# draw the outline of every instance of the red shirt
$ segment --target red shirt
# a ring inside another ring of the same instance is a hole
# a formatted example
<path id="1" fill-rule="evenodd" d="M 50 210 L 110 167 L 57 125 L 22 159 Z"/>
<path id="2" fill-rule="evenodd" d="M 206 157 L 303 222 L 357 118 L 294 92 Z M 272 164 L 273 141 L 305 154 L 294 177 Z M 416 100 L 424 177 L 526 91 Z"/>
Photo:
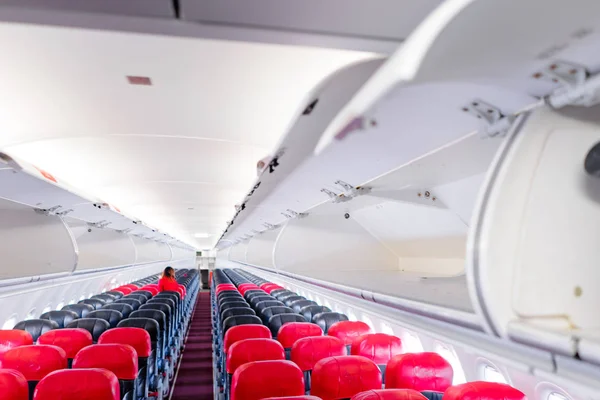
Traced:
<path id="1" fill-rule="evenodd" d="M 164 277 L 159 280 L 158 284 L 158 288 L 160 292 L 167 291 L 173 291 L 178 292 L 179 284 L 173 279 L 165 277 Z"/>

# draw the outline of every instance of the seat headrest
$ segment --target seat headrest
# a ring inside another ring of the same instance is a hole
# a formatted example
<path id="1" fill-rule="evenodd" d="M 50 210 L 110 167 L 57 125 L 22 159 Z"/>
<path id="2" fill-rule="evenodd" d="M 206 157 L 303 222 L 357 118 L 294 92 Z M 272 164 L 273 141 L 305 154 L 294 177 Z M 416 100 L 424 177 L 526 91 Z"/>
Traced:
<path id="1" fill-rule="evenodd" d="M 141 302 L 137 299 L 131 298 L 126 298 L 124 297 L 114 302 L 113 304 L 126 304 L 130 305 L 133 309 L 133 310 L 137 310 L 141 306 Z"/>
<path id="2" fill-rule="evenodd" d="M 138 357 L 145 358 L 150 356 L 152 349 L 151 338 L 149 334 L 145 329 L 132 327 L 130 328 L 123 328 L 122 327 L 108 330 L 101 335 L 97 344 L 125 344 L 133 347 L 136 351 Z"/>
<path id="3" fill-rule="evenodd" d="M 275 307 L 279 306 L 281 307 L 285 306 L 283 303 L 277 300 L 268 300 L 264 301 L 261 301 L 256 304 L 255 308 L 258 313 L 259 313 L 264 309 L 270 307 Z"/>
<path id="4" fill-rule="evenodd" d="M 229 317 L 223 321 L 223 330 L 225 334 L 231 327 L 239 325 L 254 324 L 262 324 L 261 319 L 256 316 L 246 315 L 236 316 Z"/>
<path id="5" fill-rule="evenodd" d="M 142 305 L 138 311 L 145 310 L 155 310 L 163 312 L 165 314 L 166 320 L 170 320 L 171 312 L 172 314 L 171 308 L 169 305 L 162 303 L 147 303 L 143 305 Z"/>
<path id="6" fill-rule="evenodd" d="M 117 310 L 105 309 L 100 309 L 92 312 L 88 314 L 87 318 L 97 318 L 105 320 L 109 323 L 111 328 L 116 327 L 119 321 L 123 320 L 123 314 Z"/>
<path id="7" fill-rule="evenodd" d="M 396 355 L 388 361 L 386 371 L 386 388 L 413 389 L 419 391 L 438 391 L 443 392 L 451 386 L 453 381 L 453 371 L 452 367 L 443 357 L 436 353 L 432 352 L 424 352 L 420 353 L 409 353 Z"/>
<path id="8" fill-rule="evenodd" d="M 13 329 L 27 331 L 31 336 L 35 343 L 42 334 L 54 329 L 58 329 L 60 327 L 56 322 L 45 319 L 30 319 L 32 320 L 27 320 L 17 323 Z"/>
<path id="9" fill-rule="evenodd" d="M 79 328 L 87 330 L 92 336 L 94 342 L 96 342 L 102 333 L 110 328 L 110 324 L 106 320 L 98 318 L 82 318 L 73 321 L 66 326 L 66 328 Z"/>
<path id="10" fill-rule="evenodd" d="M 133 308 L 131 305 L 123 303 L 111 303 L 113 304 L 108 304 L 102 307 L 100 310 L 113 310 L 117 311 L 121 313 L 123 318 L 127 318 L 133 310 Z"/>
<path id="11" fill-rule="evenodd" d="M 100 295 L 95 295 L 90 298 L 91 299 L 99 299 L 103 301 L 104 301 L 105 304 L 109 304 L 113 302 L 119 298 L 109 294 L 98 294 Z"/>
<path id="12" fill-rule="evenodd" d="M 292 396 L 274 397 L 270 397 L 262 400 L 323 400 L 315 396 L 308 395 L 304 395 L 302 396 Z"/>
<path id="13" fill-rule="evenodd" d="M 78 305 L 79 304 L 87 304 L 92 306 L 95 310 L 99 309 L 104 305 L 107 303 L 103 300 L 95 298 L 97 299 L 91 299 L 86 299 L 79 301 Z"/>
<path id="14" fill-rule="evenodd" d="M 247 363 L 237 368 L 233 376 L 230 390 L 231 400 L 259 400 L 270 397 L 277 396 L 300 396 L 304 394 L 304 379 L 302 371 L 293 363 L 285 360 L 278 360 L 274 361 L 260 361 Z"/>
<path id="15" fill-rule="evenodd" d="M 112 372 L 102 369 L 67 369 L 53 372 L 39 382 L 35 390 L 35 400 L 74 399 L 101 400 L 120 400 L 120 391 L 118 379 Z"/>
<path id="16" fill-rule="evenodd" d="M 248 339 L 271 339 L 271 333 L 269 329 L 265 326 L 261 324 L 249 324 L 243 325 L 235 326 L 229 329 L 226 333 L 223 340 L 225 353 L 227 353 L 231 345 L 241 340 Z"/>
<path id="17" fill-rule="evenodd" d="M 112 289 L 111 293 L 112 292 L 116 291 L 121 293 L 124 295 L 126 295 L 131 293 L 134 291 L 130 288 L 122 287 L 118 287 L 113 289 Z"/>
<path id="18" fill-rule="evenodd" d="M 317 303 L 311 300 L 303 299 L 305 300 L 300 299 L 293 302 L 289 305 L 294 311 L 296 313 L 301 313 L 302 308 L 312 305 L 318 305 Z"/>
<path id="19" fill-rule="evenodd" d="M 249 301 L 252 298 L 258 296 L 264 296 L 269 294 L 260 289 L 250 289 L 245 291 L 243 297 L 247 300 Z"/>
<path id="20" fill-rule="evenodd" d="M 299 339 L 306 337 L 323 336 L 323 331 L 319 326 L 315 324 L 307 322 L 293 322 L 285 324 L 281 327 L 277 335 L 277 340 L 281 343 L 284 348 L 291 348 L 295 342 Z"/>
<path id="21" fill-rule="evenodd" d="M 71 304 L 63 307 L 61 310 L 73 311 L 77 314 L 79 318 L 85 318 L 89 312 L 90 312 L 94 311 L 94 307 L 90 305 L 86 304 Z"/>
<path id="22" fill-rule="evenodd" d="M 364 335 L 370 334 L 372 331 L 369 325 L 361 321 L 355 321 L 341 320 L 331 325 L 330 326 L 327 334 L 331 336 L 337 337 L 343 341 L 347 345 L 351 345 L 355 339 L 360 337 Z"/>
<path id="23" fill-rule="evenodd" d="M 293 310 L 291 308 L 284 306 L 280 305 L 282 306 L 275 306 L 267 307 L 263 309 L 260 311 L 260 315 L 263 320 L 263 322 L 268 323 L 269 319 L 274 315 L 283 314 L 294 314 Z"/>
<path id="24" fill-rule="evenodd" d="M 350 400 L 427 400 L 427 398 L 417 391 L 409 389 L 380 389 L 378 390 L 371 390 L 359 393 L 353 396 Z"/>
<path id="25" fill-rule="evenodd" d="M 176 308 L 176 304 L 172 299 L 166 298 L 157 298 L 156 295 L 153 299 L 149 300 L 146 304 L 164 304 L 168 305 L 171 309 L 171 310 L 175 310 Z"/>
<path id="26" fill-rule="evenodd" d="M 109 291 L 105 293 L 113 296 L 117 299 L 119 299 L 123 297 L 125 295 L 121 292 L 117 291 Z"/>
<path id="27" fill-rule="evenodd" d="M 304 316 L 306 320 L 311 322 L 315 322 L 314 317 L 319 314 L 322 313 L 329 312 L 333 311 L 329 308 L 324 306 L 316 305 L 310 305 L 304 307 L 300 310 L 299 314 Z"/>
<path id="28" fill-rule="evenodd" d="M 78 351 L 87 346 L 92 345 L 93 341 L 91 333 L 84 329 L 76 328 L 69 329 L 65 328 L 66 329 L 58 329 L 47 332 L 39 337 L 38 343 L 42 345 L 53 345 L 62 348 L 65 352 L 67 358 L 72 359 L 76 355 Z"/>
<path id="29" fill-rule="evenodd" d="M 33 345 L 33 339 L 30 333 L 23 330 L 14 329 L 12 330 L 0 330 L 0 360 L 5 352 L 13 348 L 21 346 L 29 345 Z"/>
<path id="30" fill-rule="evenodd" d="M 18 370 L 29 381 L 39 381 L 50 372 L 61 369 L 67 368 L 68 363 L 65 351 L 58 347 L 47 345 L 28 345 L 11 349 L 4 353 L 2 361 L 2 368 Z"/>
<path id="31" fill-rule="evenodd" d="M 151 342 L 157 342 L 159 335 L 160 327 L 159 329 L 159 324 L 156 320 L 149 318 L 133 318 L 129 318 L 121 321 L 117 326 L 119 328 L 140 328 L 146 330 L 151 338 Z"/>
<path id="32" fill-rule="evenodd" d="M 159 310 L 144 309 L 140 309 L 131 313 L 130 318 L 148 318 L 156 320 L 159 324 L 159 329 L 164 329 L 166 322 L 166 314 Z"/>
<path id="33" fill-rule="evenodd" d="M 2 388 L 2 397 L 6 399 L 15 400 L 28 400 L 29 396 L 28 384 L 26 379 L 21 373 L 16 370 L 10 369 L 0 369 L 0 388 Z"/>
<path id="34" fill-rule="evenodd" d="M 302 296 L 296 295 L 297 296 L 292 296 L 286 297 L 282 300 L 286 306 L 291 307 L 291 306 L 295 301 L 306 300 L 307 300 L 306 298 Z"/>
<path id="35" fill-rule="evenodd" d="M 159 293 L 159 289 L 156 287 L 152 285 L 148 285 L 144 286 L 140 289 L 149 292 L 154 296 L 158 294 Z"/>
<path id="36" fill-rule="evenodd" d="M 64 328 L 67 324 L 76 319 L 79 318 L 78 314 L 72 311 L 64 310 L 59 311 L 51 311 L 44 313 L 40 317 L 40 319 L 45 319 L 53 321 L 57 323 L 59 329 Z"/>
<path id="37" fill-rule="evenodd" d="M 301 316 L 297 314 L 289 313 L 284 314 L 279 314 L 271 316 L 268 321 L 268 326 L 274 339 L 277 337 L 278 333 L 282 326 L 288 323 L 297 322 L 306 322 L 306 320 Z M 270 309 L 274 307 L 268 308 Z"/>
<path id="38" fill-rule="evenodd" d="M 445 400 L 521 400 L 526 399 L 526 396 L 520 391 L 509 385 L 500 383 L 476 381 L 449 387 L 445 392 L 443 398 Z"/>
<path id="39" fill-rule="evenodd" d="M 390 359 L 394 356 L 402 353 L 402 344 L 401 339 L 393 335 L 381 333 L 373 333 L 357 337 L 352 343 L 351 352 L 352 355 L 359 355 L 370 359 L 379 365 L 386 365 Z M 330 327 L 330 335 L 332 329 Z"/>
<path id="40" fill-rule="evenodd" d="M 326 358 L 321 360 L 316 363 L 312 371 L 311 394 L 320 397 L 325 400 L 350 398 L 356 394 L 364 391 L 382 388 L 382 380 L 381 373 L 377 365 L 372 361 L 363 357 L 357 356 L 341 356 Z"/>
<path id="41" fill-rule="evenodd" d="M 326 334 L 329 334 L 330 327 L 339 322 L 344 321 L 348 321 L 348 317 L 346 315 L 336 312 L 323 312 L 313 316 L 312 322 L 313 322 L 320 326 Z"/>
<path id="42" fill-rule="evenodd" d="M 263 301 L 273 301 L 277 300 L 273 297 L 269 295 L 263 295 L 261 296 L 255 296 L 251 298 L 248 300 L 250 304 L 253 308 L 255 308 L 257 304 Z"/>
<path id="43" fill-rule="evenodd" d="M 226 366 L 227 373 L 233 374 L 238 367 L 249 362 L 271 360 L 285 360 L 285 352 L 281 344 L 275 340 L 262 338 L 253 338 L 238 341 L 232 344 L 227 351 Z"/>
<path id="44" fill-rule="evenodd" d="M 73 369 L 84 368 L 103 368 L 112 372 L 121 380 L 133 380 L 137 378 L 138 370 L 138 355 L 133 347 L 125 344 L 99 344 L 86 347 L 79 351 L 73 360 Z"/>
<path id="45" fill-rule="evenodd" d="M 120 301 L 128 299 L 134 299 L 139 301 L 140 303 L 140 305 L 145 303 L 149 300 L 148 299 L 145 295 L 141 294 L 137 294 L 139 293 L 137 291 L 133 293 L 125 296 L 120 300 Z"/>
<path id="46" fill-rule="evenodd" d="M 308 337 L 299 339 L 293 344 L 291 352 L 291 360 L 297 364 L 303 371 L 307 371 L 312 370 L 315 364 L 319 361 L 325 358 L 339 356 L 345 356 L 347 352 L 345 345 L 341 340 L 334 337 L 326 336 L 320 336 L 316 337 Z"/>
<path id="47" fill-rule="evenodd" d="M 221 312 L 221 318 L 223 321 L 227 318 L 232 316 L 249 315 L 255 315 L 255 311 L 250 308 L 244 308 L 246 307 L 240 308 L 237 307 L 233 308 L 229 308 Z"/>
<path id="48" fill-rule="evenodd" d="M 442 400 L 443 398 L 444 393 L 443 392 L 431 391 L 422 391 L 421 393 L 426 399 L 431 400 Z"/>
<path id="49" fill-rule="evenodd" d="M 154 296 L 154 295 L 151 291 L 145 290 L 143 287 L 134 293 L 137 295 L 141 295 L 145 296 L 147 300 L 148 300 Z"/>
<path id="50" fill-rule="evenodd" d="M 223 311 L 229 308 L 233 308 L 246 307 L 250 308 L 250 305 L 242 299 L 237 299 L 228 298 L 227 300 L 223 301 L 219 304 L 219 310 Z"/>

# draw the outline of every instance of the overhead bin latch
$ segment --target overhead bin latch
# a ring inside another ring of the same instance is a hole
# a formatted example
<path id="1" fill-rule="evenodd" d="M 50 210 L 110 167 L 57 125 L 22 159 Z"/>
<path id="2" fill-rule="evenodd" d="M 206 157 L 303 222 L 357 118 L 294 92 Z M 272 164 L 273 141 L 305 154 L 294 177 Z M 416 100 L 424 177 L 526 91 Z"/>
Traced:
<path id="1" fill-rule="evenodd" d="M 362 187 L 355 187 L 341 180 L 337 180 L 337 181 L 333 183 L 345 189 L 343 193 L 338 194 L 330 190 L 325 188 L 320 190 L 321 192 L 327 194 L 330 198 L 333 203 L 340 203 L 349 201 L 354 198 L 363 195 L 368 194 L 371 190 L 370 188 Z"/>
<path id="2" fill-rule="evenodd" d="M 282 215 L 288 219 L 298 219 L 306 217 L 309 214 L 303 213 L 299 213 L 293 210 L 289 209 L 285 210 L 287 211 L 281 213 Z"/>
<path id="3" fill-rule="evenodd" d="M 471 114 L 483 122 L 484 126 L 483 132 L 486 137 L 503 137 L 508 131 L 512 125 L 516 117 L 512 115 L 506 115 L 497 107 L 478 99 L 476 99 L 466 105 L 462 109 L 462 111 Z"/>
<path id="4" fill-rule="evenodd" d="M 111 224 L 113 223 L 105 220 L 101 220 L 103 221 L 95 222 L 88 222 L 88 225 L 94 227 L 101 229 L 105 228 L 106 227 Z"/>
<path id="5" fill-rule="evenodd" d="M 551 93 L 546 99 L 547 104 L 554 108 L 561 108 L 568 105 L 590 107 L 600 103 L 600 74 L 593 75 L 583 66 L 568 62 L 562 61 L 558 61 L 553 63 L 543 70 L 533 74 L 533 78 L 550 82 L 561 85 Z"/>

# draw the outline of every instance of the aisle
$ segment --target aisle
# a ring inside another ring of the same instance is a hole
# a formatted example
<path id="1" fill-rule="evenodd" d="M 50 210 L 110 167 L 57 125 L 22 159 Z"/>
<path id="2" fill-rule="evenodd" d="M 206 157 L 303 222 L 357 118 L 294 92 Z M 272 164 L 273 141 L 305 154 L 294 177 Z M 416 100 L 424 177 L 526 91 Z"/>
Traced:
<path id="1" fill-rule="evenodd" d="M 171 399 L 176 400 L 206 400 L 213 399 L 213 371 L 212 348 L 212 336 L 210 298 L 210 293 L 207 291 L 199 292 L 194 313 L 191 322 L 188 336 Z"/>

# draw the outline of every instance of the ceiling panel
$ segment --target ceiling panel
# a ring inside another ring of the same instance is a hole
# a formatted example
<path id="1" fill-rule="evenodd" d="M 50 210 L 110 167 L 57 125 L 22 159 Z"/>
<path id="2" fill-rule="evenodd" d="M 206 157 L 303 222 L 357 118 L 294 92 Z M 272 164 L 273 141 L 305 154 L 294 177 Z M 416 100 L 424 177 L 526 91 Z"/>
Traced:
<path id="1" fill-rule="evenodd" d="M 13 6 L 27 8 L 38 8 L 52 10 L 60 10 L 84 12 L 137 16 L 173 18 L 175 14 L 172 0 L 129 0 L 125 1 L 119 0 L 22 0 L 0 0 L 0 6 Z"/>

